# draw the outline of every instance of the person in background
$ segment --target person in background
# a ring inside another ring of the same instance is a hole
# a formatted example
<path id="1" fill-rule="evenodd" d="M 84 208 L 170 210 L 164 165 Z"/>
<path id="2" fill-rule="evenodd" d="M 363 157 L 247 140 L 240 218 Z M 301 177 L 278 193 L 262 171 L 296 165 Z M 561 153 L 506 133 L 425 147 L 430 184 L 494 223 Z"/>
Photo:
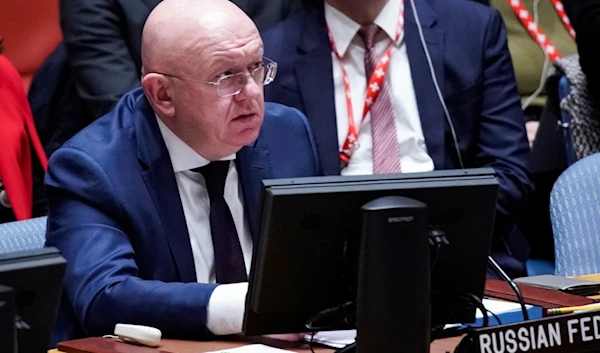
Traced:
<path id="1" fill-rule="evenodd" d="M 472 1 L 442 0 L 434 1 L 414 0 L 415 9 L 410 0 L 327 0 L 321 5 L 283 22 L 263 34 L 267 55 L 279 63 L 279 79 L 266 89 L 265 99 L 297 108 L 306 114 L 314 131 L 325 173 L 342 175 L 425 172 L 436 170 L 483 167 L 495 168 L 500 186 L 493 253 L 512 275 L 524 275 L 527 244 L 517 235 L 513 237 L 514 224 L 525 213 L 531 186 L 528 165 L 529 151 L 522 112 L 502 19 L 495 10 Z M 422 42 L 426 43 L 432 63 L 431 70 Z M 424 38 L 420 37 L 415 11 L 417 11 Z M 438 97 L 437 84 L 443 97 Z"/>
<path id="2" fill-rule="evenodd" d="M 1 128 L 0 141 L 0 223 L 17 220 L 22 220 L 45 214 L 46 207 L 43 201 L 33 203 L 34 199 L 40 201 L 42 197 L 43 189 L 37 187 L 34 198 L 34 181 L 41 181 L 47 166 L 47 160 L 37 133 L 20 75 L 16 69 L 2 53 L 3 49 L 2 39 L 0 36 L 0 124 Z M 41 186 L 41 182 L 35 184 Z"/>
<path id="3" fill-rule="evenodd" d="M 592 94 L 596 102 L 600 102 L 600 52 L 598 49 L 598 37 L 600 33 L 600 0 L 563 0 L 566 11 L 570 19 L 577 34 L 577 45 L 580 59 L 580 65 L 582 70 L 586 76 L 588 89 Z"/>
<path id="4" fill-rule="evenodd" d="M 156 327 L 167 337 L 207 338 L 217 335 L 237 334 L 241 332 L 253 245 L 258 236 L 262 179 L 314 176 L 322 174 L 315 144 L 306 118 L 297 110 L 264 101 L 263 86 L 275 78 L 277 64 L 263 56 L 263 44 L 256 26 L 242 10 L 228 0 L 165 0 L 152 11 L 143 29 L 141 49 L 142 71 L 141 87 L 126 94 L 111 112 L 92 123 L 54 153 L 50 159 L 46 183 L 49 204 L 47 246 L 56 246 L 68 262 L 61 305 L 53 338 L 54 343 L 78 337 L 111 334 L 117 323 L 136 324 Z"/>
<path id="5" fill-rule="evenodd" d="M 518 89 L 521 97 L 521 104 L 524 111 L 529 142 L 532 147 L 531 168 L 534 191 L 531 196 L 530 208 L 520 224 L 520 230 L 531 245 L 531 256 L 536 258 L 553 259 L 554 254 L 553 235 L 549 213 L 550 194 L 555 181 L 566 167 L 565 145 L 561 130 L 556 128 L 556 122 L 561 119 L 554 115 L 554 111 L 546 107 L 547 95 L 544 89 L 548 71 L 553 61 L 560 57 L 576 54 L 577 49 L 569 22 L 562 21 L 565 17 L 559 0 L 491 0 L 491 6 L 499 11 L 507 27 L 508 45 L 514 65 Z M 554 47 L 552 52 L 547 55 L 544 48 Z"/>
<path id="6" fill-rule="evenodd" d="M 530 19 L 537 22 L 537 26 L 547 38 L 549 44 L 553 45 L 562 56 L 577 54 L 577 47 L 572 36 L 564 25 L 551 0 L 490 0 L 490 5 L 499 11 L 507 28 L 508 44 L 515 71 L 518 89 L 525 114 L 528 137 L 531 146 L 534 142 L 542 112 L 546 102 L 546 96 L 544 85 L 547 74 L 547 70 L 552 64 L 550 58 L 546 56 L 537 39 L 534 39 L 527 29 L 529 23 L 518 16 L 519 9 L 525 9 L 530 14 Z M 516 2 L 520 5 L 511 5 Z"/>

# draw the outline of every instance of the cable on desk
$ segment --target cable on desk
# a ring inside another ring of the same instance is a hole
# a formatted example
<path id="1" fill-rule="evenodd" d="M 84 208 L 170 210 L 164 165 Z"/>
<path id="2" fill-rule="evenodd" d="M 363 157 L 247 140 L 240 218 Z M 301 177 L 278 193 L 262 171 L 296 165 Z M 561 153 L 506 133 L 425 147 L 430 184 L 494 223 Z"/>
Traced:
<path id="1" fill-rule="evenodd" d="M 473 308 L 479 309 L 483 315 L 483 320 L 482 327 L 486 327 L 489 326 L 489 319 L 488 312 L 480 298 L 473 294 L 469 293 L 464 293 L 457 296 L 456 298 L 466 303 L 464 304 L 455 306 L 447 317 L 451 318 L 458 309 L 463 310 L 469 310 Z M 447 329 L 444 325 L 432 328 L 431 341 L 442 338 L 459 336 L 468 333 L 474 328 L 468 324 L 468 326 L 454 327 Z"/>
<path id="2" fill-rule="evenodd" d="M 343 326 L 355 327 L 356 321 L 356 302 L 350 301 L 321 311 L 312 316 L 306 321 L 305 326 L 311 333 L 310 348 L 312 353 L 314 353 L 314 336 L 316 332 L 329 330 Z"/>
<path id="3" fill-rule="evenodd" d="M 497 325 L 502 325 L 502 323 L 500 319 L 496 314 L 491 311 L 487 309 L 486 310 L 487 312 L 491 314 L 492 314 L 492 315 L 497 322 Z"/>
<path id="4" fill-rule="evenodd" d="M 321 311 L 309 318 L 305 323 L 305 327 L 312 332 L 324 330 L 329 330 L 337 326 L 344 325 L 355 325 L 356 306 L 355 302 L 351 301 Z M 331 322 L 320 322 L 325 320 L 331 320 Z"/>

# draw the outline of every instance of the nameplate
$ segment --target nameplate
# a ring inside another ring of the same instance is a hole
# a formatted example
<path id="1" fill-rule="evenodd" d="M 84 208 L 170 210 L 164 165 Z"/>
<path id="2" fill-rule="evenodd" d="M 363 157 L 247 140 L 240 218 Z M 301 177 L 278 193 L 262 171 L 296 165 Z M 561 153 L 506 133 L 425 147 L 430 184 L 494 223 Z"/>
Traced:
<path id="1" fill-rule="evenodd" d="M 457 352 L 472 353 L 512 353 L 521 352 L 556 353 L 600 352 L 600 310 L 581 313 L 559 315 L 512 324 L 475 329 L 466 336 L 461 343 Z"/>

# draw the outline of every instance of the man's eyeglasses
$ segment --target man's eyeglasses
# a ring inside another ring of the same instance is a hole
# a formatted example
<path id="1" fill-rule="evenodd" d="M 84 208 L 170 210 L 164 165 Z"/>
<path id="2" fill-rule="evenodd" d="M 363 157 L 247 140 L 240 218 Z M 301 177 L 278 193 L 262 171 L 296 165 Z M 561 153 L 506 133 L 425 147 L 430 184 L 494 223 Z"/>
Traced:
<path id="1" fill-rule="evenodd" d="M 223 76 L 214 82 L 202 81 L 180 77 L 179 76 L 158 72 L 154 72 L 162 75 L 182 80 L 216 86 L 218 95 L 223 98 L 233 96 L 240 93 L 247 82 L 249 76 L 251 76 L 257 85 L 265 86 L 273 82 L 277 72 L 277 63 L 267 58 L 264 58 L 260 66 L 253 69 L 248 73 L 242 72 Z"/>

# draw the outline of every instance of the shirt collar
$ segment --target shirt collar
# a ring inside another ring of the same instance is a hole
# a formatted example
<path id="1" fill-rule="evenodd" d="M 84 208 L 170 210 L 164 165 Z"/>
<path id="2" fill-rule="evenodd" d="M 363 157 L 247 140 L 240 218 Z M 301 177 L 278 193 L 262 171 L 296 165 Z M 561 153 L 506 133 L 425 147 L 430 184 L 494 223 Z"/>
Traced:
<path id="1" fill-rule="evenodd" d="M 167 126 L 157 115 L 156 117 L 159 128 L 170 156 L 171 161 L 174 172 L 180 172 L 204 166 L 210 163 L 210 161 L 199 154 L 183 141 L 171 130 Z M 232 154 L 219 160 L 233 160 L 236 158 L 236 154 Z"/>
<path id="2" fill-rule="evenodd" d="M 349 46 L 361 27 L 361 25 L 355 22 L 337 9 L 325 2 L 325 18 L 335 42 L 336 47 L 340 56 L 344 57 Z M 393 41 L 396 37 L 396 33 L 401 0 L 389 0 L 374 21 Z"/>

